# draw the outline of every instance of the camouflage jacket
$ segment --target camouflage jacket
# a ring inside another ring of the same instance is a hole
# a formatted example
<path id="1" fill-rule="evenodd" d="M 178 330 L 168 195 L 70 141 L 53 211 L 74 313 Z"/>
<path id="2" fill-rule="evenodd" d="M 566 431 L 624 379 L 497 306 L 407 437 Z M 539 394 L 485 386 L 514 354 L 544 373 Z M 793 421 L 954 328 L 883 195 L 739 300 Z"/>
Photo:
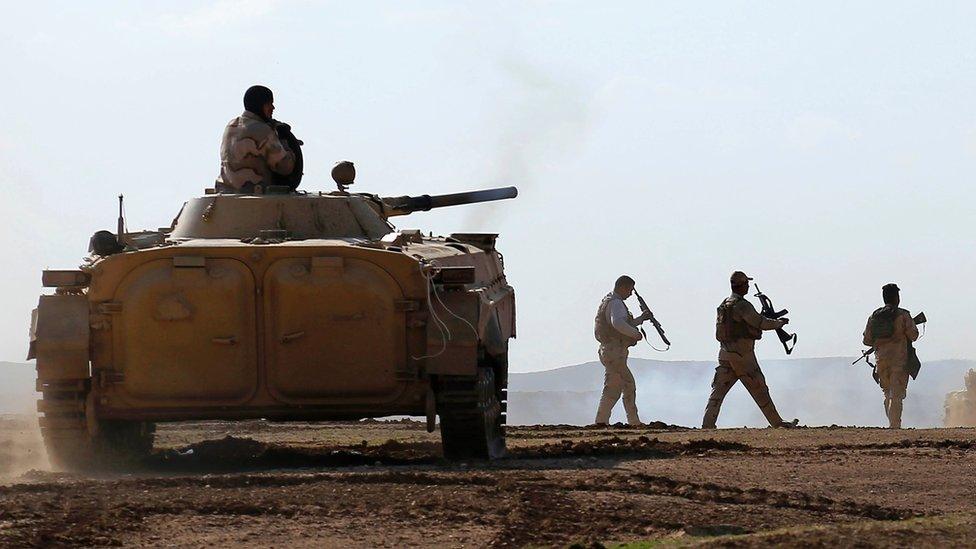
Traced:
<path id="1" fill-rule="evenodd" d="M 255 185 L 271 185 L 273 173 L 288 175 L 293 171 L 295 164 L 295 155 L 280 140 L 274 128 L 270 123 L 253 113 L 246 111 L 241 115 L 230 121 L 225 128 L 220 149 L 220 173 L 217 179 L 218 189 L 250 190 Z"/>

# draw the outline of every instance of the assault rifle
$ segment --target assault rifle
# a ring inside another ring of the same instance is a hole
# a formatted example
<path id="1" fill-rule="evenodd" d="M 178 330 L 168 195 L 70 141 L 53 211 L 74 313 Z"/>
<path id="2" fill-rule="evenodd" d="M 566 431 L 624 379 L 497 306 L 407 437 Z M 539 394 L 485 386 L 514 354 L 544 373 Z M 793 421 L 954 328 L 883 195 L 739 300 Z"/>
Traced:
<path id="1" fill-rule="evenodd" d="M 757 284 L 755 297 L 759 299 L 762 306 L 761 314 L 765 317 L 774 320 L 780 319 L 784 317 L 788 314 L 788 310 L 784 309 L 779 311 L 776 311 L 770 298 L 761 292 Z M 788 333 L 782 328 L 777 328 L 776 333 L 787 355 L 791 354 L 797 340 L 797 335 Z"/>
<path id="2" fill-rule="evenodd" d="M 880 384 L 875 364 L 871 362 L 870 357 L 876 351 L 875 347 L 870 347 L 862 352 L 861 356 L 850 364 L 855 365 L 863 359 L 873 370 L 872 374 L 875 381 Z M 912 343 L 908 341 L 908 353 L 910 373 L 913 379 L 917 378 L 920 366 L 919 362 Z M 927 323 L 927 319 L 924 312 L 920 312 L 912 319 L 916 326 Z"/>
<path id="3" fill-rule="evenodd" d="M 669 350 L 671 343 L 666 336 L 663 328 L 659 321 L 657 320 L 645 301 L 635 289 L 634 293 L 638 300 L 642 312 L 652 324 L 667 347 L 663 351 Z M 642 326 L 638 326 L 638 327 L 646 342 L 647 340 L 647 334 Z M 648 343 L 650 345 L 649 340 Z"/>
<path id="4" fill-rule="evenodd" d="M 851 363 L 851 365 L 855 365 L 862 360 L 866 360 L 865 361 L 867 365 L 872 367 L 875 365 L 871 362 L 870 357 L 875 351 L 875 347 L 870 347 L 862 352 L 861 356 Z"/>

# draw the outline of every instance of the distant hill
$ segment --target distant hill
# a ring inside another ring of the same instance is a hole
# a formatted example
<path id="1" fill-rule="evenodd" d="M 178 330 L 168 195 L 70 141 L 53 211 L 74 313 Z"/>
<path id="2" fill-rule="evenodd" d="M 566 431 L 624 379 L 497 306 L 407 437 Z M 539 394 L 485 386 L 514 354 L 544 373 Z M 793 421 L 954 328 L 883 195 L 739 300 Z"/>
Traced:
<path id="1" fill-rule="evenodd" d="M 784 418 L 796 417 L 807 425 L 885 425 L 881 393 L 865 365 L 851 366 L 849 357 L 769 360 L 761 363 L 774 400 Z M 592 422 L 602 389 L 604 370 L 596 361 L 539 372 L 510 374 L 509 423 L 514 424 L 555 423 L 587 424 Z M 662 361 L 632 358 L 629 362 L 637 380 L 639 407 L 643 421 L 656 421 L 698 427 L 708 397 L 715 361 Z M 904 414 L 904 426 L 931 427 L 942 425 L 944 399 L 947 392 L 963 388 L 963 376 L 969 368 L 976 368 L 976 360 L 942 360 L 924 363 L 919 379 L 910 383 Z M 33 413 L 37 396 L 34 390 L 35 371 L 32 364 L 0 362 L 0 413 Z M 723 406 L 718 426 L 764 426 L 766 422 L 740 383 L 732 389 Z M 624 421 L 622 405 L 617 404 L 612 421 Z"/>
<path id="2" fill-rule="evenodd" d="M 761 364 L 773 398 L 783 418 L 797 417 L 807 425 L 886 425 L 883 409 L 883 395 L 863 363 L 852 367 L 850 357 L 768 360 Z M 539 372 L 510 374 L 509 420 L 510 424 L 553 423 L 585 424 L 592 423 L 602 388 L 604 368 L 596 361 Z M 637 380 L 639 410 L 643 421 L 655 420 L 698 427 L 710 390 L 710 385 L 716 361 L 664 361 L 632 359 L 628 361 Z M 963 388 L 963 377 L 968 368 L 976 368 L 976 360 L 942 360 L 924 363 L 919 379 L 910 382 L 903 418 L 905 427 L 936 427 L 942 425 L 944 399 L 947 392 Z M 741 383 L 736 385 L 725 399 L 718 426 L 765 426 L 765 420 Z M 612 421 L 624 421 L 622 405 L 617 404 Z"/>

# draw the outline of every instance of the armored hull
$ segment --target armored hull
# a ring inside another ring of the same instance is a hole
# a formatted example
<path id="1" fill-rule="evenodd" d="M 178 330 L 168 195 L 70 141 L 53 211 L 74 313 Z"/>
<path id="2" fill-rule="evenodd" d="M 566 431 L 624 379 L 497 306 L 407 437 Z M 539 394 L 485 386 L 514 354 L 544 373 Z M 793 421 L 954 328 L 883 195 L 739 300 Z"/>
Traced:
<path id="1" fill-rule="evenodd" d="M 446 457 L 455 458 L 491 458 L 503 455 L 508 340 L 515 335 L 514 292 L 505 277 L 494 234 L 455 234 L 443 237 L 425 236 L 418 231 L 396 231 L 386 218 L 436 206 L 438 197 L 384 198 L 343 192 L 324 194 L 208 195 L 187 201 L 171 228 L 164 231 L 120 234 L 118 253 L 93 254 L 78 271 L 46 271 L 43 280 L 56 291 L 41 298 L 33 319 L 30 356 L 37 359 L 42 432 L 53 460 L 64 467 L 86 467 L 137 456 L 150 450 L 155 423 L 197 419 L 337 420 L 402 415 L 427 416 L 430 429 L 439 415 Z"/>

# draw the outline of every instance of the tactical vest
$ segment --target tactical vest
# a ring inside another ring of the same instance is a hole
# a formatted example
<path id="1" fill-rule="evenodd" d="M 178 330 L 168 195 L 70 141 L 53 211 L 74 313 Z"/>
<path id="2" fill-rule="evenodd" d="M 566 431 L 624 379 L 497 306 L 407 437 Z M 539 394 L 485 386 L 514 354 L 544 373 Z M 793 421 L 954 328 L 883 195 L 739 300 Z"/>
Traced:
<path id="1" fill-rule="evenodd" d="M 873 340 L 893 338 L 895 331 L 895 321 L 897 317 L 902 309 L 887 305 L 874 311 L 870 317 L 869 326 L 869 332 Z"/>
<path id="2" fill-rule="evenodd" d="M 604 297 L 599 306 L 596 314 L 594 334 L 596 339 L 602 344 L 610 344 L 615 343 L 630 347 L 632 341 L 614 328 L 611 324 L 607 314 L 609 305 L 612 300 L 620 298 L 611 293 Z"/>
<path id="3" fill-rule="evenodd" d="M 719 342 L 724 343 L 732 342 L 742 339 L 748 339 L 757 340 L 761 339 L 762 332 L 743 321 L 734 319 L 733 310 L 735 306 L 742 298 L 741 296 L 732 296 L 724 300 L 717 309 L 716 326 L 716 338 Z"/>

